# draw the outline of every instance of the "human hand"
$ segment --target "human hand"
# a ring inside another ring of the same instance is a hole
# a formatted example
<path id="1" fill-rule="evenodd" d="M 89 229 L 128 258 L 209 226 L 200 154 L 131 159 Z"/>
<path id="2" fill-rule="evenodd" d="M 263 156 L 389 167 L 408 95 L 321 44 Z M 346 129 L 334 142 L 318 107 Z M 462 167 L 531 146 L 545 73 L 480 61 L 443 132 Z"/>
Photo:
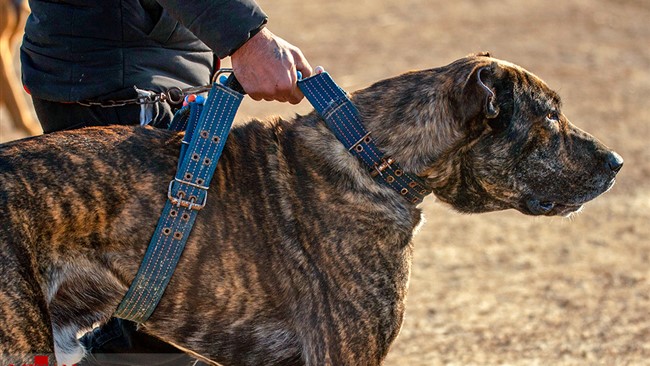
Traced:
<path id="1" fill-rule="evenodd" d="M 246 93 L 254 100 L 273 100 L 295 104 L 299 103 L 304 96 L 297 85 L 297 71 L 301 72 L 303 77 L 309 77 L 312 73 L 312 68 L 300 50 L 271 32 L 265 27 L 231 55 L 231 60 L 233 71 Z"/>

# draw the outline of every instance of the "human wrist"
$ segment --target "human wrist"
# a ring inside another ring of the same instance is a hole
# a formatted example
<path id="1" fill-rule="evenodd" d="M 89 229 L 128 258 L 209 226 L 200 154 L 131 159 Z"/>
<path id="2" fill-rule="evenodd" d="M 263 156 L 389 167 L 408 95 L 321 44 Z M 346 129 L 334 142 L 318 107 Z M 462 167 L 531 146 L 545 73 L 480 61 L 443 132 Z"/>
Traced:
<path id="1" fill-rule="evenodd" d="M 256 28 L 250 31 L 249 31 L 247 39 L 239 45 L 233 49 L 229 55 L 230 56 L 231 56 L 235 53 L 247 43 L 264 29 L 266 28 L 267 20 L 268 19 L 264 19 L 264 21 Z"/>

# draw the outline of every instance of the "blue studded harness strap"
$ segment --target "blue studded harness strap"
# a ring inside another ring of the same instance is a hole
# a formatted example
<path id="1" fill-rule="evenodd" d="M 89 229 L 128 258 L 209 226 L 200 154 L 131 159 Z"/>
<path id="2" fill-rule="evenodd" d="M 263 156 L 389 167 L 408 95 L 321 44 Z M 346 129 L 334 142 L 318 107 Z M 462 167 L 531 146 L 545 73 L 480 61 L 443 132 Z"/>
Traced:
<path id="1" fill-rule="evenodd" d="M 208 188 L 237 110 L 244 96 L 215 82 L 204 105 L 193 103 L 175 119 L 170 128 L 179 129 L 187 124 L 187 131 L 182 145 L 177 174 L 169 184 L 167 200 L 157 226 L 138 271 L 127 293 L 115 312 L 114 316 L 139 323 L 143 323 L 151 316 L 162 296 L 180 258 L 199 210 L 205 206 Z"/>
<path id="2" fill-rule="evenodd" d="M 115 317 L 143 323 L 150 317 L 161 299 L 184 249 L 199 210 L 205 206 L 208 188 L 237 110 L 243 98 L 243 90 L 232 74 L 224 84 L 233 87 L 236 91 L 222 85 L 214 84 L 204 104 L 193 102 L 176 113 L 169 129 L 179 131 L 185 128 L 186 132 L 182 145 L 176 176 L 169 184 L 167 200 L 157 226 L 138 271 L 125 296 L 114 313 Z M 383 155 L 361 123 L 358 111 L 342 89 L 338 87 L 325 71 L 298 82 L 299 87 L 336 136 L 350 152 L 365 164 L 373 178 L 397 191 L 410 202 L 417 204 L 431 191 L 420 177 L 403 171 L 393 159 Z"/>
<path id="3" fill-rule="evenodd" d="M 304 94 L 324 120 L 330 129 L 349 151 L 366 165 L 372 177 L 377 181 L 390 187 L 402 195 L 410 202 L 417 204 L 421 202 L 425 196 L 431 193 L 425 181 L 416 175 L 405 172 L 396 161 L 381 152 L 374 143 L 370 132 L 366 131 L 360 120 L 358 111 L 347 95 L 332 79 L 327 72 L 321 72 L 311 77 L 300 80 L 298 84 Z"/>

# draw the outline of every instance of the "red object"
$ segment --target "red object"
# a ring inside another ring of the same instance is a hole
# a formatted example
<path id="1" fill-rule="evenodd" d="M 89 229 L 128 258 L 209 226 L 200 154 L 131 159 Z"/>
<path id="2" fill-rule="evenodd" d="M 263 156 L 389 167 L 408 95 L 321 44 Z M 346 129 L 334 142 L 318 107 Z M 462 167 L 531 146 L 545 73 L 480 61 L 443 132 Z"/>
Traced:
<path id="1" fill-rule="evenodd" d="M 196 96 L 195 94 L 191 94 L 187 96 L 187 101 L 188 103 L 193 102 L 196 100 Z"/>
<path id="2" fill-rule="evenodd" d="M 49 356 L 34 356 L 34 366 L 48 366 L 49 362 Z"/>
<path id="3" fill-rule="evenodd" d="M 23 87 L 25 91 L 28 95 L 31 95 L 31 93 L 29 89 L 26 85 L 23 85 Z"/>

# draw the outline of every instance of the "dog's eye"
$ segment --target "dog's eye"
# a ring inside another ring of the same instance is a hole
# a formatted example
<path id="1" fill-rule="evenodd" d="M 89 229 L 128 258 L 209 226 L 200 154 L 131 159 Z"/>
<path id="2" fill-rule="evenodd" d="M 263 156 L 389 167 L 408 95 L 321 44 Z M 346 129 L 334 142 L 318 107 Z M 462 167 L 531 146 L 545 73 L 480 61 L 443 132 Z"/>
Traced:
<path id="1" fill-rule="evenodd" d="M 550 122 L 556 123 L 559 121 L 560 117 L 558 113 L 554 111 L 549 113 L 546 116 L 546 120 Z"/>

